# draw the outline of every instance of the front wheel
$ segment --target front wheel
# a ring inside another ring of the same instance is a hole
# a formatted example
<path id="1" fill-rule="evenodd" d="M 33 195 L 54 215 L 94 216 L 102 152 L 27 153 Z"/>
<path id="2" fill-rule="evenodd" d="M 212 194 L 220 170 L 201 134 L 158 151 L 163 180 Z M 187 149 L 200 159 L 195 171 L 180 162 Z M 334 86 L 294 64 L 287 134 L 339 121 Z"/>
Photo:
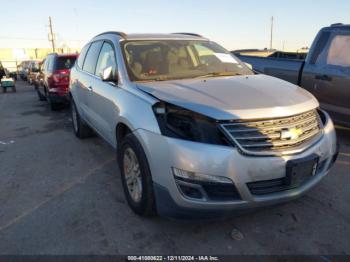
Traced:
<path id="1" fill-rule="evenodd" d="M 155 214 L 155 203 L 153 191 L 153 183 L 147 159 L 142 147 L 136 137 L 132 133 L 125 136 L 118 148 L 118 163 L 120 168 L 123 187 L 127 201 L 131 209 L 137 214 L 143 216 L 150 216 Z"/>

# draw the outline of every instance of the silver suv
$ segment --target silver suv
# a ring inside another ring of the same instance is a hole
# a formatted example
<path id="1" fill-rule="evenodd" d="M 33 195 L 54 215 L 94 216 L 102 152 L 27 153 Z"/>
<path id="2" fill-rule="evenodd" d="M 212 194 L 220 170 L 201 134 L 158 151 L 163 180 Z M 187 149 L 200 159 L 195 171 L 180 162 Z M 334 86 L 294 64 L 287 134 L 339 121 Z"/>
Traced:
<path id="1" fill-rule="evenodd" d="M 334 126 L 328 114 L 320 109 L 317 100 L 307 91 L 284 81 L 264 75 L 254 74 L 249 67 L 216 43 L 195 34 L 184 33 L 168 34 L 126 34 L 118 32 L 107 32 L 94 37 L 83 49 L 71 73 L 70 88 L 72 121 L 76 137 L 83 138 L 96 133 L 116 149 L 126 199 L 134 212 L 141 215 L 158 214 L 171 217 L 218 217 L 244 209 L 261 207 L 295 199 L 313 187 L 324 178 L 337 157 L 337 146 Z"/>

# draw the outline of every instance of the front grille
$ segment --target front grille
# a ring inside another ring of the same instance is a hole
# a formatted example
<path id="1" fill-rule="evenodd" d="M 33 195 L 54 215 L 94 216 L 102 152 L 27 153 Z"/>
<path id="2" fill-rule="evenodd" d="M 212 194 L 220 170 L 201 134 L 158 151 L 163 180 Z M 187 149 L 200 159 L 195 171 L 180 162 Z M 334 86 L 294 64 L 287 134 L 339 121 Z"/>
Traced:
<path id="1" fill-rule="evenodd" d="M 320 134 L 321 126 L 320 120 L 316 109 L 305 113 L 289 117 L 274 119 L 247 121 L 239 121 L 221 124 L 224 131 L 242 150 L 252 154 L 257 153 L 267 154 L 295 149 L 299 147 L 304 143 L 311 140 Z"/>
<path id="2" fill-rule="evenodd" d="M 285 184 L 285 178 L 279 178 L 277 179 L 260 181 L 247 183 L 247 185 L 252 195 L 261 195 L 278 192 L 294 188 L 290 185 Z"/>

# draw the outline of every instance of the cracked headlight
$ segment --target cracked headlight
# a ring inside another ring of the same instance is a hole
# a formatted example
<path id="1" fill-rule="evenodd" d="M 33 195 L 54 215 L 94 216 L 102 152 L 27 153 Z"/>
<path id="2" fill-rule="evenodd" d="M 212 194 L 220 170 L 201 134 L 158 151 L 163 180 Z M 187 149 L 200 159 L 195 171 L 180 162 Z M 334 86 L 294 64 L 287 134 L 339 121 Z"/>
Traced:
<path id="1" fill-rule="evenodd" d="M 186 140 L 211 144 L 226 145 L 230 144 L 222 132 L 219 130 L 217 121 L 215 120 L 197 113 L 171 104 L 163 102 L 159 102 L 154 105 L 153 109 L 161 131 L 162 135 Z"/>

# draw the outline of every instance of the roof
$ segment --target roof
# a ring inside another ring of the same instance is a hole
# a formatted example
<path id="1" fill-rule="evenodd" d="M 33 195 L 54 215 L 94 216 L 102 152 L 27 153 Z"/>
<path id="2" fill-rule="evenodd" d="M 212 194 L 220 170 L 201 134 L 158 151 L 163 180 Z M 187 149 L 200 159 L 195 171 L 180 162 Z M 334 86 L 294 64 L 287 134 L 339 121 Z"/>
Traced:
<path id="1" fill-rule="evenodd" d="M 76 57 L 79 55 L 75 53 L 70 53 L 68 54 L 57 54 L 58 57 Z"/>
<path id="2" fill-rule="evenodd" d="M 54 55 L 58 57 L 76 57 L 80 54 L 72 53 L 59 53 L 61 54 L 55 53 L 51 53 L 47 55 Z"/>
<path id="3" fill-rule="evenodd" d="M 126 40 L 143 40 L 164 39 L 207 39 L 199 35 L 192 33 L 181 33 L 161 34 L 154 33 L 152 34 L 144 34 L 146 33 L 138 34 L 126 34 L 121 32 L 113 31 L 108 31 L 110 32 L 105 32 L 95 36 L 95 38 L 106 34 L 115 34 Z"/>
<path id="4" fill-rule="evenodd" d="M 332 30 L 336 29 L 345 30 L 350 30 L 350 24 L 335 23 L 337 24 L 333 24 L 327 27 L 325 27 L 321 30 Z"/>

